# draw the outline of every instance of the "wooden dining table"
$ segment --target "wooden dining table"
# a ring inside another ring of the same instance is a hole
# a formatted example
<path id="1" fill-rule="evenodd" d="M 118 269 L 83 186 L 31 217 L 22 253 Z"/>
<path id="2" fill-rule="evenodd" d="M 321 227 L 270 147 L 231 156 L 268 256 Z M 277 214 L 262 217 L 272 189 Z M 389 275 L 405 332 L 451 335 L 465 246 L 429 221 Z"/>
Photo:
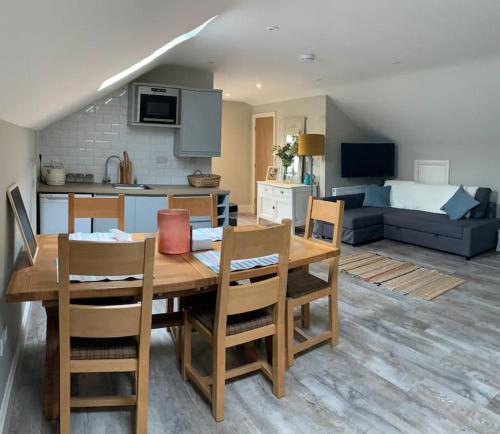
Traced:
<path id="1" fill-rule="evenodd" d="M 42 302 L 46 312 L 46 346 L 44 400 L 44 415 L 46 419 L 53 420 L 59 416 L 59 339 L 57 302 L 58 298 L 58 289 L 56 265 L 57 251 L 57 235 L 38 235 L 39 250 L 34 264 L 30 265 L 27 255 L 23 252 L 18 257 L 14 271 L 10 279 L 6 293 L 6 302 L 19 302 L 38 301 Z M 218 282 L 218 275 L 194 257 L 192 253 L 173 255 L 163 255 L 156 250 L 154 276 L 154 299 L 166 299 L 182 296 L 201 294 L 214 290 Z M 120 297 L 136 296 L 140 294 L 141 281 L 134 280 L 75 283 L 71 288 L 71 297 L 76 299 L 81 298 Z M 334 257 L 339 255 L 339 251 L 330 244 L 292 236 L 290 248 L 289 268 L 294 269 Z M 153 328 L 176 326 L 180 324 L 180 313 L 153 314 Z M 262 269 L 251 269 L 232 273 L 232 280 L 241 280 L 262 274 Z M 133 234 L 134 239 L 143 239 L 148 234 Z M 213 242 L 212 249 L 220 249 L 221 242 Z M 275 266 L 269 266 L 269 273 L 275 272 Z M 258 225 L 248 225 L 246 229 L 254 228 Z"/>

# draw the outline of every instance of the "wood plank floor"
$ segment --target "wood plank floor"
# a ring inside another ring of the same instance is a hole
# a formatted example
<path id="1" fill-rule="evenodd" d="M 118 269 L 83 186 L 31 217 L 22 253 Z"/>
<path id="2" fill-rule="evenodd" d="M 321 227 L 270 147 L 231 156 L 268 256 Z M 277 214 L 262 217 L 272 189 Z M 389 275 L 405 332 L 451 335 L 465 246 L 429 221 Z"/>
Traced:
<path id="1" fill-rule="evenodd" d="M 298 357 L 286 377 L 286 398 L 275 400 L 268 382 L 259 374 L 227 384 L 225 421 L 217 424 L 213 421 L 209 407 L 193 386 L 181 380 L 171 340 L 163 330 L 154 331 L 152 340 L 150 382 L 149 433 L 155 433 L 408 433 L 500 433 L 500 254 L 492 252 L 468 261 L 456 256 L 389 241 L 381 241 L 362 248 L 343 247 L 345 254 L 369 250 L 462 277 L 467 283 L 430 302 L 408 297 L 344 274 L 340 277 L 340 344 L 334 348 L 324 345 Z M 57 433 L 58 424 L 46 422 L 42 416 L 42 369 L 44 362 L 44 314 L 40 304 L 34 304 L 24 354 L 17 373 L 7 421 L 9 433 Z M 72 433 L 131 433 L 133 417 L 130 410 L 76 411 L 72 413 Z M 79 393 L 105 389 L 116 391 L 129 389 L 131 381 L 127 375 L 80 376 L 74 384 Z M 327 301 L 319 301 L 310 308 L 314 328 L 319 329 L 326 324 Z M 318 263 L 311 271 L 325 279 L 326 265 Z M 205 352 L 204 362 L 209 360 Z"/>

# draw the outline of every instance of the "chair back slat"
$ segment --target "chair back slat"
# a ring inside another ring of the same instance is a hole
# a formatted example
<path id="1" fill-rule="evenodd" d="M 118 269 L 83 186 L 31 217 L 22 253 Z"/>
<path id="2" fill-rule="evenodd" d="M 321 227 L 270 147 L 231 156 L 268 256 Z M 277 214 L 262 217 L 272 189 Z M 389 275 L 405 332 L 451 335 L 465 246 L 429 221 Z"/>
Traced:
<path id="1" fill-rule="evenodd" d="M 91 198 L 81 197 L 76 197 L 71 192 L 68 196 L 68 229 L 70 233 L 74 232 L 74 220 L 77 218 L 113 218 L 117 219 L 117 225 L 118 229 L 123 230 L 125 229 L 125 204 L 124 194 L 120 194 L 116 197 L 110 198 L 95 197 Z"/>
<path id="2" fill-rule="evenodd" d="M 217 194 L 211 194 L 207 196 L 200 196 L 180 197 L 171 195 L 167 196 L 168 208 L 171 209 L 185 209 L 189 211 L 191 217 L 209 216 L 211 220 L 211 227 L 218 227 L 217 208 Z"/>
<path id="3" fill-rule="evenodd" d="M 341 242 L 343 221 L 344 209 L 344 201 L 339 200 L 335 202 L 316 199 L 309 197 L 306 219 L 305 238 L 311 238 L 313 232 L 314 220 L 324 221 L 333 225 L 333 232 L 332 243 L 336 248 L 340 248 Z"/>
<path id="4" fill-rule="evenodd" d="M 240 230 L 235 230 L 231 227 L 225 227 L 223 234 L 223 244 L 225 236 L 226 238 L 230 232 L 234 240 L 235 247 L 231 253 L 232 260 L 239 260 L 271 255 L 277 253 L 281 247 L 283 236 L 283 226 L 268 227 L 255 230 L 249 230 L 243 226 Z"/>
<path id="5" fill-rule="evenodd" d="M 69 247 L 70 251 L 69 260 L 69 274 L 80 275 L 104 276 L 109 275 L 113 276 L 128 275 L 135 275 L 143 273 L 145 253 L 144 248 L 144 243 L 139 241 L 122 243 L 112 242 L 69 241 Z"/>
<path id="6" fill-rule="evenodd" d="M 107 242 L 70 241 L 67 234 L 60 234 L 58 242 L 59 274 L 59 306 L 61 346 L 69 344 L 69 336 L 102 338 L 107 337 L 140 336 L 141 342 L 144 338 L 149 347 L 149 338 L 151 327 L 151 320 L 155 240 L 152 236 L 143 241 L 119 243 Z M 71 304 L 70 287 L 70 275 L 143 275 L 141 297 L 141 302 L 129 305 L 99 306 Z"/>
<path id="7" fill-rule="evenodd" d="M 273 277 L 260 282 L 242 285 L 230 286 L 228 290 L 228 297 L 227 314 L 231 315 L 254 311 L 278 303 L 280 278 L 278 277 Z"/>
<path id="8" fill-rule="evenodd" d="M 284 220 L 282 224 L 268 228 L 225 228 L 223 235 L 216 310 L 215 327 L 217 339 L 221 339 L 225 336 L 227 324 L 227 316 L 242 313 L 254 311 L 266 307 L 270 307 L 273 315 L 273 319 L 276 324 L 284 313 L 284 308 L 288 271 L 289 252 L 291 232 L 291 220 Z M 256 283 L 244 284 L 231 287 L 231 260 L 246 259 L 263 256 L 277 253 L 279 257 L 276 274 L 269 275 L 269 267 L 262 268 L 260 276 L 264 278 Z"/>
<path id="9" fill-rule="evenodd" d="M 137 336 L 140 334 L 141 322 L 141 303 L 135 303 L 137 304 L 113 306 L 94 306 L 70 304 L 70 337 L 96 338 L 114 338 L 132 336 Z"/>

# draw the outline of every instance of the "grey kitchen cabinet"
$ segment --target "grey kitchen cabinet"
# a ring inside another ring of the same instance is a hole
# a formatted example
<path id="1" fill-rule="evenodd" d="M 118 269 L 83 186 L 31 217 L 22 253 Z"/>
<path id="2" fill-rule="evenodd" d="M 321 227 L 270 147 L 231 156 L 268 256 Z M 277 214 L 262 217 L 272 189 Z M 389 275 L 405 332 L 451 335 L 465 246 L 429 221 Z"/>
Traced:
<path id="1" fill-rule="evenodd" d="M 221 155 L 221 126 L 222 104 L 222 92 L 219 90 L 203 90 L 181 89 L 181 127 L 175 131 L 174 152 L 175 156 L 180 157 L 215 157 Z"/>

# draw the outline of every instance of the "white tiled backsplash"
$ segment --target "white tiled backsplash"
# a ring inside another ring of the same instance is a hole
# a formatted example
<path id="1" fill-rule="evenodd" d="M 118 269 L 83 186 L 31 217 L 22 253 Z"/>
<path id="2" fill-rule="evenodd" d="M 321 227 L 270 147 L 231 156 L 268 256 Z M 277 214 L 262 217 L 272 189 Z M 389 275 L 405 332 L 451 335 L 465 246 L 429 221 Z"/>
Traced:
<path id="1" fill-rule="evenodd" d="M 211 158 L 178 158 L 173 155 L 174 133 L 172 129 L 153 127 L 131 127 L 127 126 L 128 106 L 128 97 L 127 88 L 123 88 L 86 107 L 80 111 L 40 131 L 39 153 L 43 156 L 42 164 L 54 159 L 64 164 L 67 173 L 93 173 L 95 182 L 101 182 L 104 175 L 106 157 L 115 154 L 123 157 L 123 151 L 127 151 L 134 164 L 134 173 L 140 183 L 171 184 L 187 184 L 186 176 L 198 169 L 210 174 L 211 166 Z M 118 161 L 112 160 L 109 165 L 111 182 L 117 182 Z"/>

